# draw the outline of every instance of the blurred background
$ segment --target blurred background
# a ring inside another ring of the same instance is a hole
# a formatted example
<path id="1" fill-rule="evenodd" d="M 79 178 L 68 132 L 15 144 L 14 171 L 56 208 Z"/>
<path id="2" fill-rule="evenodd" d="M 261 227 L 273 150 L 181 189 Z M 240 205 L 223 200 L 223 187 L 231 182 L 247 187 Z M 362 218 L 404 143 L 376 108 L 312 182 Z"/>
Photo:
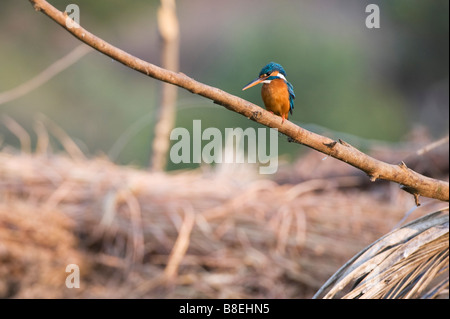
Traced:
<path id="1" fill-rule="evenodd" d="M 290 120 L 312 131 L 335 138 L 343 138 L 363 148 L 372 141 L 401 142 L 414 128 L 423 127 L 422 133 L 437 137 L 445 135 L 449 130 L 448 59 L 449 35 L 448 0 L 426 1 L 419 0 L 373 1 L 348 0 L 334 1 L 221 1 L 192 0 L 176 2 L 180 28 L 180 71 L 203 83 L 214 86 L 262 106 L 259 87 L 242 92 L 241 88 L 258 75 L 261 68 L 271 60 L 283 65 L 296 92 L 295 109 Z M 8 115 L 30 132 L 37 116 L 43 114 L 66 131 L 88 155 L 106 154 L 116 163 L 147 167 L 150 155 L 160 83 L 126 67 L 97 52 L 90 52 L 73 65 L 30 93 L 0 106 L 0 113 Z M 76 47 L 80 42 L 42 14 L 36 14 L 29 2 L 4 0 L 0 5 L 0 93 L 9 90 L 32 78 Z M 156 20 L 158 1 L 135 0 L 132 5 L 125 1 L 51 1 L 62 12 L 72 2 L 79 5 L 81 25 L 116 46 L 144 60 L 160 65 L 159 39 Z M 213 126 L 222 130 L 227 127 L 256 127 L 260 125 L 179 88 L 177 108 L 176 126 L 191 129 L 193 119 L 201 119 L 203 128 Z M 368 29 L 365 25 L 366 7 L 371 2 L 380 6 L 381 29 Z M 304 148 L 290 146 L 285 138 L 280 138 L 279 150 L 291 162 Z M 0 134 L 5 144 L 18 146 L 20 141 L 1 123 Z M 168 170 L 191 167 L 169 163 Z"/>
<path id="2" fill-rule="evenodd" d="M 400 189 L 397 184 L 384 181 L 370 182 L 366 174 L 347 164 L 289 141 L 279 134 L 280 167 L 276 174 L 261 177 L 251 165 L 218 165 L 214 167 L 167 163 L 170 173 L 148 172 L 162 83 L 130 69 L 94 50 L 29 93 L 7 101 L 3 98 L 77 48 L 81 43 L 45 15 L 36 12 L 27 0 L 1 0 L 0 5 L 0 298 L 311 298 L 333 273 L 364 247 L 403 224 L 433 212 L 448 211 L 448 203 L 420 197 L 421 206 L 417 208 L 412 195 Z M 272 1 L 268 0 L 176 1 L 180 30 L 180 71 L 192 78 L 263 106 L 259 87 L 241 92 L 242 87 L 257 76 L 261 68 L 271 60 L 282 64 L 296 92 L 294 113 L 289 120 L 311 131 L 336 139 L 340 138 L 388 164 L 405 161 L 410 169 L 448 182 L 449 82 L 449 1 L 397 0 L 386 1 L 336 0 Z M 156 16 L 160 1 L 56 0 L 49 2 L 63 12 L 71 2 L 79 5 L 81 25 L 104 40 L 148 62 L 161 65 L 161 44 Z M 261 127 L 257 123 L 197 95 L 178 88 L 176 126 L 192 130 L 193 120 L 202 120 L 202 128 Z M 448 299 L 448 212 L 441 256 L 445 285 L 440 286 Z M 80 265 L 81 289 L 68 289 L 65 284 L 67 264 Z M 366 7 L 370 2 L 380 6 L 380 29 L 366 28 Z M 440 142 L 420 154 L 416 152 L 439 138 Z"/>

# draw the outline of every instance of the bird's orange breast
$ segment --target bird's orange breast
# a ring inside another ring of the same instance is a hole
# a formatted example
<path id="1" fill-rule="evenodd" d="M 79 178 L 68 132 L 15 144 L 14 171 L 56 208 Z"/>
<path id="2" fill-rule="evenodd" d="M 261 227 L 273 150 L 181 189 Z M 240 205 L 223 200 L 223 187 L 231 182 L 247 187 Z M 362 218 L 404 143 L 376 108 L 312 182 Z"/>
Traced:
<path id="1" fill-rule="evenodd" d="M 290 107 L 288 87 L 283 79 L 276 79 L 268 83 L 263 84 L 261 92 L 263 101 L 267 110 L 286 119 L 288 118 Z"/>

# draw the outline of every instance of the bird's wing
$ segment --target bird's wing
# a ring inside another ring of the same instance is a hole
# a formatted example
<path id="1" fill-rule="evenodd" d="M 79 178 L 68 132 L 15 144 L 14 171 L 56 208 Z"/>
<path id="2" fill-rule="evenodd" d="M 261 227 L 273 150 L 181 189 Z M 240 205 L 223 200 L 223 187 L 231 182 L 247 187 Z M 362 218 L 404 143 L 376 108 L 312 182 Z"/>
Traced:
<path id="1" fill-rule="evenodd" d="M 291 115 L 294 108 L 294 103 L 295 95 L 293 85 L 288 82 L 286 82 L 288 89 L 289 95 L 290 107 L 290 111 Z"/>

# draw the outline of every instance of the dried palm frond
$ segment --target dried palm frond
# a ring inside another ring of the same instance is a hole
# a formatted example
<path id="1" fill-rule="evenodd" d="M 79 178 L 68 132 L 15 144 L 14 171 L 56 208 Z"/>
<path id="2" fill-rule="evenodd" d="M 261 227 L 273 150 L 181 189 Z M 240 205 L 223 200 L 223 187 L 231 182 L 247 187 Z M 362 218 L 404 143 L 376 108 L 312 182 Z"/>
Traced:
<path id="1" fill-rule="evenodd" d="M 373 243 L 356 255 L 340 269 L 319 289 L 314 298 L 398 298 L 435 298 L 446 292 L 448 296 L 449 276 L 448 270 L 449 260 L 449 216 L 447 208 L 427 215 L 391 232 Z M 352 283 L 353 287 L 349 288 Z"/>

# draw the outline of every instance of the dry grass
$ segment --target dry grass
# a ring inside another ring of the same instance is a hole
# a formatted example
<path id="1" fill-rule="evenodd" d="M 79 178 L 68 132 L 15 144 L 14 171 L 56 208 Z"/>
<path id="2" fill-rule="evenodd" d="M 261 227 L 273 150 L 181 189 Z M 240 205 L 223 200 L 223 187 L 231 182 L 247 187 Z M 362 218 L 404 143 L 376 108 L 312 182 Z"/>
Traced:
<path id="1" fill-rule="evenodd" d="M 366 246 L 393 229 L 413 205 L 412 197 L 390 184 L 380 183 L 367 189 L 366 178 L 352 168 L 333 159 L 322 160 L 323 156 L 317 153 L 308 154 L 296 166 L 283 168 L 273 180 L 258 178 L 253 168 L 245 166 L 225 166 L 168 174 L 147 172 L 129 167 L 119 167 L 102 158 L 88 160 L 82 157 L 71 158 L 61 155 L 19 153 L 4 149 L 0 156 L 0 297 L 127 298 L 309 298 L 349 259 Z M 70 263 L 81 265 L 81 289 L 68 289 L 65 285 L 65 266 Z M 441 203 L 431 202 L 409 216 L 410 221 L 434 209 Z M 423 245 L 443 245 L 440 239 L 428 241 Z M 289 184 L 274 181 L 283 179 L 290 170 Z M 430 268 L 424 265 L 418 272 L 425 275 Z M 410 255 L 420 261 L 420 249 Z M 433 262 L 444 264 L 442 255 L 436 257 Z M 320 176 L 320 179 L 310 179 L 309 175 Z M 448 238 L 446 261 L 448 266 Z"/>

